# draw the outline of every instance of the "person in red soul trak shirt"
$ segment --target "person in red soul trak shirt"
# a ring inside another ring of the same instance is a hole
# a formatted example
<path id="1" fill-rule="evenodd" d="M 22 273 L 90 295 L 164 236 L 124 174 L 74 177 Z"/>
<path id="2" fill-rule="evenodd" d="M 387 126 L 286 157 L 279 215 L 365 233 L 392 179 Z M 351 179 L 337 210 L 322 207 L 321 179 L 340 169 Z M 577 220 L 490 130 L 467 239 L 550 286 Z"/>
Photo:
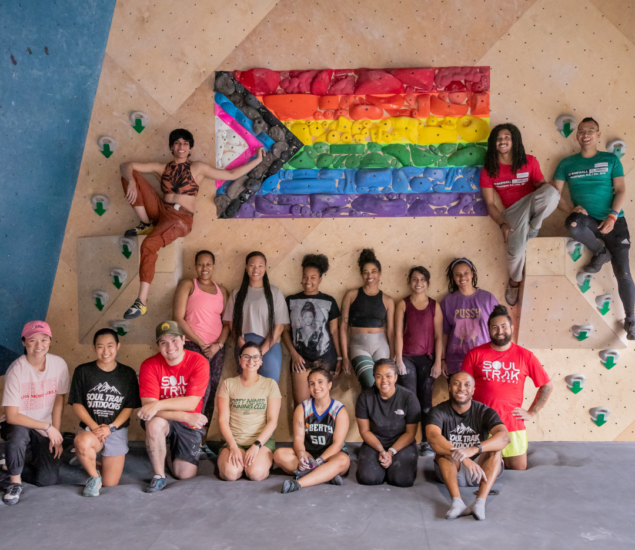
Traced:
<path id="1" fill-rule="evenodd" d="M 168 443 L 170 447 L 173 474 L 178 479 L 186 479 L 196 476 L 203 430 L 208 420 L 202 412 L 209 390 L 209 365 L 201 354 L 184 349 L 184 336 L 178 324 L 173 321 L 165 321 L 156 327 L 156 339 L 160 352 L 142 362 L 139 375 L 140 396 L 143 405 L 137 414 L 145 424 L 146 434 L 146 448 L 155 473 L 146 491 L 151 493 L 160 491 L 166 486 L 165 465 Z"/>
<path id="2" fill-rule="evenodd" d="M 480 185 L 490 216 L 500 227 L 506 247 L 508 268 L 511 276 L 504 296 L 511 307 L 517 303 L 520 283 L 522 282 L 526 246 L 529 238 L 537 237 L 543 222 L 558 206 L 560 195 L 556 188 L 546 183 L 536 158 L 525 153 L 520 131 L 512 124 L 500 124 L 492 130 L 488 139 L 488 147 L 483 169 L 480 175 Z M 504 208 L 500 210 L 494 200 L 494 187 L 498 193 Z"/>
<path id="3" fill-rule="evenodd" d="M 549 376 L 537 358 L 532 352 L 513 343 L 513 324 L 506 307 L 500 305 L 495 307 L 488 321 L 491 342 L 470 350 L 463 361 L 462 370 L 472 375 L 475 380 L 474 400 L 483 403 L 497 412 L 510 433 L 511 441 L 502 453 L 506 469 L 519 470 L 526 470 L 528 441 L 524 423 L 534 418 L 546 403 L 553 388 Z M 524 387 L 526 377 L 530 378 L 539 389 L 529 410 L 522 409 Z"/>

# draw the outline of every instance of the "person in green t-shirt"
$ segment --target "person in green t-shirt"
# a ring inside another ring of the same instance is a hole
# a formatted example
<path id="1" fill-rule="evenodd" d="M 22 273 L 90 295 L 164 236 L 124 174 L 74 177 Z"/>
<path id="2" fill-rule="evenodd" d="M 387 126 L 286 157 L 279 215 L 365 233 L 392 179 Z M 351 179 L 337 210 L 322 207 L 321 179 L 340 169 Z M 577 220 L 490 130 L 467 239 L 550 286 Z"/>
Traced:
<path id="1" fill-rule="evenodd" d="M 628 340 L 635 340 L 635 285 L 631 276 L 629 262 L 630 236 L 622 207 L 626 200 L 626 191 L 623 167 L 618 157 L 611 153 L 598 151 L 598 145 L 601 135 L 599 125 L 593 118 L 587 117 L 582 120 L 577 129 L 576 138 L 581 148 L 580 153 L 564 158 L 556 169 L 553 183 L 561 193 L 559 208 L 569 214 L 565 224 L 573 238 L 589 248 L 593 254 L 590 263 L 583 268 L 586 273 L 598 273 L 605 263 L 611 262 L 618 284 L 619 294 L 624 307 L 626 318 L 624 324 Z M 562 192 L 565 181 L 568 185 L 570 201 Z"/>

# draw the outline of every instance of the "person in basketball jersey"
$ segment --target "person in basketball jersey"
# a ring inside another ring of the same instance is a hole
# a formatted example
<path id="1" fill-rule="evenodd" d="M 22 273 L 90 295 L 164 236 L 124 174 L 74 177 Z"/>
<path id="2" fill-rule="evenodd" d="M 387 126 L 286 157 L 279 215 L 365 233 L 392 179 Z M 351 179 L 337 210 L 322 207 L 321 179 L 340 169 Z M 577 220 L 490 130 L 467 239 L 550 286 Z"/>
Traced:
<path id="1" fill-rule="evenodd" d="M 350 459 L 344 448 L 344 442 L 349 426 L 349 416 L 342 403 L 331 398 L 330 393 L 332 385 L 333 374 L 327 365 L 318 360 L 308 375 L 308 382 L 311 398 L 304 401 L 296 408 L 293 419 L 294 435 L 293 448 L 278 448 L 274 454 L 274 462 L 288 474 L 296 476 L 295 479 L 285 481 L 281 493 L 294 492 L 306 487 L 326 482 L 333 485 L 343 485 L 342 475 L 348 472 L 350 465 Z"/>

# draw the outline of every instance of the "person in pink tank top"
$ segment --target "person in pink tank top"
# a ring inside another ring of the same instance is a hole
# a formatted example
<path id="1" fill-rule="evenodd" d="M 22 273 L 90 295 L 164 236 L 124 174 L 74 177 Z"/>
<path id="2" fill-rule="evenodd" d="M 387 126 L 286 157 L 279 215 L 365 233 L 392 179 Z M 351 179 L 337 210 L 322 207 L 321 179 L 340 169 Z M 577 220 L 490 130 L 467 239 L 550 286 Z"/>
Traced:
<path id="1" fill-rule="evenodd" d="M 173 313 L 174 319 L 182 329 L 186 337 L 184 348 L 202 355 L 208 360 L 210 369 L 209 385 L 203 400 L 203 413 L 211 424 L 214 411 L 214 402 L 222 371 L 225 357 L 225 343 L 229 334 L 229 325 L 223 326 L 222 317 L 228 297 L 228 291 L 221 285 L 216 284 L 213 280 L 215 258 L 212 252 L 205 250 L 197 252 L 195 259 L 196 279 L 183 279 L 178 286 L 174 296 Z"/>
<path id="2" fill-rule="evenodd" d="M 435 379 L 442 374 L 443 334 L 443 318 L 440 305 L 427 295 L 430 279 L 430 272 L 422 266 L 411 267 L 407 279 L 412 293 L 396 306 L 395 317 L 395 351 L 396 361 L 399 367 L 399 375 L 397 383 L 416 394 L 421 408 L 422 437 L 421 450 L 424 454 L 433 454 L 426 440 L 427 413 L 432 406 L 432 391 Z"/>

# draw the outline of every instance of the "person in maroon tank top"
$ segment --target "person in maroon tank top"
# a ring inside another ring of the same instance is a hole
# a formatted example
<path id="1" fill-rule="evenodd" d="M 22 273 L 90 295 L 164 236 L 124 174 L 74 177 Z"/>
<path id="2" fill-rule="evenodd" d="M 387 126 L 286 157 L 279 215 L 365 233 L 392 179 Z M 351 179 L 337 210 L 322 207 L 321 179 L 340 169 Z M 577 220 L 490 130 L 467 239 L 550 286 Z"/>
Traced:
<path id="1" fill-rule="evenodd" d="M 416 394 L 421 408 L 422 437 L 421 450 L 423 454 L 433 454 L 426 440 L 426 425 L 427 413 L 432 406 L 432 391 L 435 379 L 442 374 L 443 332 L 443 318 L 440 305 L 427 295 L 430 279 L 430 272 L 422 266 L 411 267 L 407 279 L 412 293 L 396 306 L 395 317 L 395 359 L 399 367 L 399 375 L 397 383 Z"/>
<path id="2" fill-rule="evenodd" d="M 204 356 L 208 360 L 210 373 L 208 387 L 203 399 L 203 413 L 211 422 L 214 411 L 214 401 L 220 380 L 225 358 L 225 343 L 229 335 L 229 325 L 223 325 L 222 316 L 228 297 L 228 291 L 221 285 L 215 283 L 213 279 L 215 258 L 212 252 L 202 249 L 195 255 L 195 266 L 197 277 L 193 279 L 183 279 L 176 289 L 173 306 L 173 318 L 180 326 L 186 337 L 184 348 Z"/>

